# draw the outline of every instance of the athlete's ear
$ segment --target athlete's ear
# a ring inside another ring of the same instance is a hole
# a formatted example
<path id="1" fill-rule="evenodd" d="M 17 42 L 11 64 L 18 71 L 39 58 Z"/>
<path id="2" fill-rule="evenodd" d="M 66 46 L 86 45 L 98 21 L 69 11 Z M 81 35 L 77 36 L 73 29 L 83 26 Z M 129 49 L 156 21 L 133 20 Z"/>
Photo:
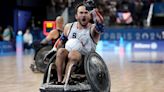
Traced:
<path id="1" fill-rule="evenodd" d="M 76 13 L 75 15 L 75 19 L 78 20 L 78 17 Z"/>

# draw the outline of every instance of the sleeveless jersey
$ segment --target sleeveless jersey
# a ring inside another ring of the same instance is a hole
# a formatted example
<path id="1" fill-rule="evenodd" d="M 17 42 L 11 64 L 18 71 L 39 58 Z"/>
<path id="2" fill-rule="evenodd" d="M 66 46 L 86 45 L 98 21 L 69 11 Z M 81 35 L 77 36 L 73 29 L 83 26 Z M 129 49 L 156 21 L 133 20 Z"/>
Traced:
<path id="1" fill-rule="evenodd" d="M 70 28 L 70 30 L 68 34 L 68 40 L 72 38 L 76 38 L 81 41 L 81 42 L 83 46 L 83 47 L 80 52 L 82 54 L 86 54 L 92 50 L 95 50 L 96 48 L 96 44 L 93 40 L 91 36 L 91 26 L 85 29 L 78 29 L 77 26 L 77 22 L 75 22 L 72 24 L 72 28 Z"/>

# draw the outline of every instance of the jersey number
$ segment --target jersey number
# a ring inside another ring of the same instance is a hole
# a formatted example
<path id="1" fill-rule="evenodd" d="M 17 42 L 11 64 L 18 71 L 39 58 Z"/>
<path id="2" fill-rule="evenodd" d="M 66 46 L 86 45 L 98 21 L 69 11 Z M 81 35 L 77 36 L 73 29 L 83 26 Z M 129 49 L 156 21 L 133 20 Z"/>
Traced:
<path id="1" fill-rule="evenodd" d="M 76 38 L 76 33 L 73 33 L 72 38 Z"/>

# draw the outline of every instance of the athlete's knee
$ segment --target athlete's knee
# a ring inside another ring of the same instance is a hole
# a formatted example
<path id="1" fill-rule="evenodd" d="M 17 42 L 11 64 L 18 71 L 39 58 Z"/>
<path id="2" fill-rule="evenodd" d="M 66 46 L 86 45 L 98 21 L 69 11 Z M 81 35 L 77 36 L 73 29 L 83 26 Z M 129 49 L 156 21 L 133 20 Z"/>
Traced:
<path id="1" fill-rule="evenodd" d="M 57 52 L 57 53 L 56 57 L 60 57 L 63 58 L 67 56 L 68 55 L 68 51 L 64 48 L 60 48 Z"/>
<path id="2" fill-rule="evenodd" d="M 58 66 L 58 65 L 62 65 L 65 61 L 68 55 L 68 51 L 66 49 L 62 48 L 58 49 L 56 56 L 55 64 Z"/>
<path id="3" fill-rule="evenodd" d="M 73 62 L 77 62 L 81 60 L 81 54 L 77 51 L 71 51 L 68 55 L 68 57 L 69 61 Z"/>

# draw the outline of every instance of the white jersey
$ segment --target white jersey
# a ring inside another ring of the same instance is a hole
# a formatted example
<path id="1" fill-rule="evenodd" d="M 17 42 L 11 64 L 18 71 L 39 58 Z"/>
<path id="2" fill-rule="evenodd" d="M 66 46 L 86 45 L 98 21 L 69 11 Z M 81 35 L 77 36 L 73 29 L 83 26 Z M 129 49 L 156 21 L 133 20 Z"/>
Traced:
<path id="1" fill-rule="evenodd" d="M 75 22 L 71 25 L 73 26 L 71 27 L 69 32 L 68 35 L 68 40 L 74 38 L 76 38 L 81 41 L 81 42 L 83 46 L 82 50 L 79 52 L 82 54 L 86 54 L 92 50 L 95 50 L 96 48 L 96 44 L 92 38 L 91 35 L 90 31 L 91 33 L 91 26 L 85 29 L 78 29 L 77 26 L 77 22 Z"/>

